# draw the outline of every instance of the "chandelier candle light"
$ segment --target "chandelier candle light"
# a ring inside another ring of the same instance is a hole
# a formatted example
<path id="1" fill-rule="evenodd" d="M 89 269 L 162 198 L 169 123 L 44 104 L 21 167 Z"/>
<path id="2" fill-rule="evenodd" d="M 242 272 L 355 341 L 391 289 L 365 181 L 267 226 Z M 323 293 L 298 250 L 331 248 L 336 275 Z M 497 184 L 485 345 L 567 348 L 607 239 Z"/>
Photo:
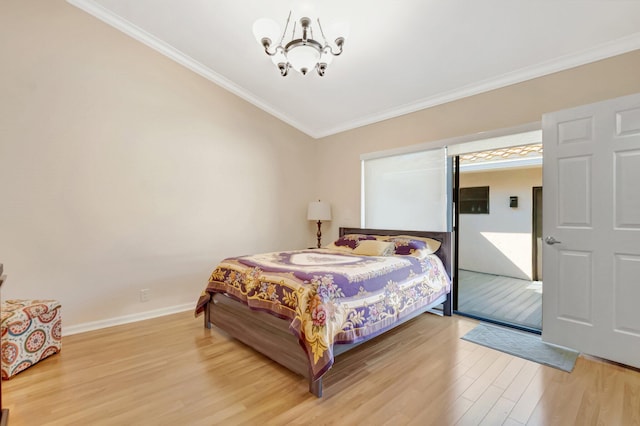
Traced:
<path id="1" fill-rule="evenodd" d="M 335 34 L 335 47 L 329 44 L 325 35 L 319 19 L 316 20 L 317 24 L 316 35 L 312 23 L 312 19 L 305 15 L 291 25 L 292 13 L 290 11 L 284 30 L 281 35 L 279 25 L 273 20 L 266 18 L 258 19 L 253 26 L 253 32 L 259 44 L 263 47 L 266 54 L 271 57 L 272 62 L 278 67 L 282 76 L 287 76 L 290 67 L 304 75 L 314 68 L 320 76 L 324 76 L 327 67 L 332 61 L 334 56 L 338 56 L 342 53 L 345 40 L 348 35 L 348 25 L 343 23 L 334 25 L 330 35 Z M 284 42 L 291 26 L 290 41 Z M 321 41 L 316 40 L 313 36 L 321 36 Z"/>

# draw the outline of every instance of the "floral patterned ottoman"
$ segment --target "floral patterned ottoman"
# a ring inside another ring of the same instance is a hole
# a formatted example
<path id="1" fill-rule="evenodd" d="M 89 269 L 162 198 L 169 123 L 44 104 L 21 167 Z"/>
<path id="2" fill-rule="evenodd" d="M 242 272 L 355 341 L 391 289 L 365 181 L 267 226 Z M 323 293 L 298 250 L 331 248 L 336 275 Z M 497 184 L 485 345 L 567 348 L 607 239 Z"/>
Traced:
<path id="1" fill-rule="evenodd" d="M 59 302 L 54 300 L 7 300 L 2 303 L 1 330 L 1 379 L 8 379 L 20 372 L 53 354 L 58 353 L 61 349 L 61 306 Z"/>

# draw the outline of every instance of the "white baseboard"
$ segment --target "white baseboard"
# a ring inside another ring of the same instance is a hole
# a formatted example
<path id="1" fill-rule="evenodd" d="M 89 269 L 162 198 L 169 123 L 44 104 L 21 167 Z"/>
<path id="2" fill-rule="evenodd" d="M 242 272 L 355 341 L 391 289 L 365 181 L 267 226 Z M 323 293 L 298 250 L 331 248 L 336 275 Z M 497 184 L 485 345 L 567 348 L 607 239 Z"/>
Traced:
<path id="1" fill-rule="evenodd" d="M 164 308 L 132 314 L 122 316 L 108 319 L 83 323 L 67 327 L 63 327 L 63 336 L 66 336 L 91 331 L 114 326 L 126 324 L 181 312 L 195 309 L 193 303 L 187 303 L 185 304 L 172 306 Z"/>

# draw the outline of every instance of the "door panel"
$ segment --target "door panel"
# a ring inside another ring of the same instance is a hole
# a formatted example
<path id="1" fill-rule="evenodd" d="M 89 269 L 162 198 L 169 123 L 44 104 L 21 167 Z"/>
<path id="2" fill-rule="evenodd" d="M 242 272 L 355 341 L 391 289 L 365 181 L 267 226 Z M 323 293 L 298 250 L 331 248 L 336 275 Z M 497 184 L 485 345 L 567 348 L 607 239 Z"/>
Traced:
<path id="1" fill-rule="evenodd" d="M 553 236 L 559 243 L 545 244 L 543 250 L 543 265 L 546 289 L 543 294 L 543 340 L 640 368 L 640 310 L 637 306 L 640 299 L 640 192 L 640 94 L 544 115 L 543 122 L 544 163 L 544 237 Z"/>
<path id="2" fill-rule="evenodd" d="M 563 145 L 582 142 L 592 142 L 592 120 L 590 116 L 585 118 L 580 118 L 558 123 L 558 144 Z"/>
<path id="3" fill-rule="evenodd" d="M 636 135 L 640 134 L 640 108 L 632 108 L 627 110 L 621 111 L 616 112 L 616 136 L 627 136 Z"/>
<path id="4" fill-rule="evenodd" d="M 558 203 L 558 226 L 565 227 L 591 227 L 591 157 L 588 156 L 581 157 L 563 158 L 558 160 L 558 198 L 564 202 Z"/>
<path id="5" fill-rule="evenodd" d="M 640 301 L 640 287 L 638 284 L 638 277 L 640 277 L 640 256 L 634 255 L 625 255 L 617 254 L 615 261 L 614 287 L 615 291 L 614 307 L 615 317 L 615 328 L 616 332 L 628 333 L 640 338 L 640 309 L 638 309 L 638 301 Z"/>
<path id="6" fill-rule="evenodd" d="M 558 287 L 558 319 L 588 325 L 592 325 L 592 308 L 593 304 L 592 297 L 592 272 L 593 268 L 592 261 L 592 256 L 590 252 L 579 251 L 559 250 L 559 281 L 564 284 Z"/>
<path id="7" fill-rule="evenodd" d="M 614 164 L 615 176 L 614 189 L 615 199 L 614 203 L 616 224 L 616 229 L 640 229 L 640 192 L 636 186 L 627 184 L 630 182 L 640 182 L 640 150 L 631 150 L 633 151 L 616 152 L 614 158 Z"/>

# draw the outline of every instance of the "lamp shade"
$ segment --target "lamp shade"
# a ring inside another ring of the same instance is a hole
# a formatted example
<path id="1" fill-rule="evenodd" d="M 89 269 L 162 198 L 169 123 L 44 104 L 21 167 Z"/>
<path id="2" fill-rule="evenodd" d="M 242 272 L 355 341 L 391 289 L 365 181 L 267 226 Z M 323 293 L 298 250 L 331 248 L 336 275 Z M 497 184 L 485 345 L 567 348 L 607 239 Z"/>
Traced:
<path id="1" fill-rule="evenodd" d="M 335 22 L 330 28 L 329 38 L 335 39 L 341 37 L 348 40 L 350 33 L 350 25 L 346 22 Z"/>
<path id="2" fill-rule="evenodd" d="M 262 46 L 262 38 L 269 38 L 272 44 L 277 43 L 280 36 L 280 30 L 279 26 L 276 22 L 271 19 L 265 18 L 259 18 L 253 25 L 253 33 L 256 40 Z"/>
<path id="3" fill-rule="evenodd" d="M 300 72 L 305 68 L 305 73 L 314 69 L 320 58 L 320 51 L 316 48 L 310 45 L 301 45 L 291 48 L 287 53 L 287 58 L 292 67 L 297 71 Z"/>
<path id="4" fill-rule="evenodd" d="M 308 210 L 307 219 L 315 221 L 331 221 L 331 209 L 330 204 L 322 201 L 318 201 L 316 202 L 310 202 L 308 206 Z"/>

